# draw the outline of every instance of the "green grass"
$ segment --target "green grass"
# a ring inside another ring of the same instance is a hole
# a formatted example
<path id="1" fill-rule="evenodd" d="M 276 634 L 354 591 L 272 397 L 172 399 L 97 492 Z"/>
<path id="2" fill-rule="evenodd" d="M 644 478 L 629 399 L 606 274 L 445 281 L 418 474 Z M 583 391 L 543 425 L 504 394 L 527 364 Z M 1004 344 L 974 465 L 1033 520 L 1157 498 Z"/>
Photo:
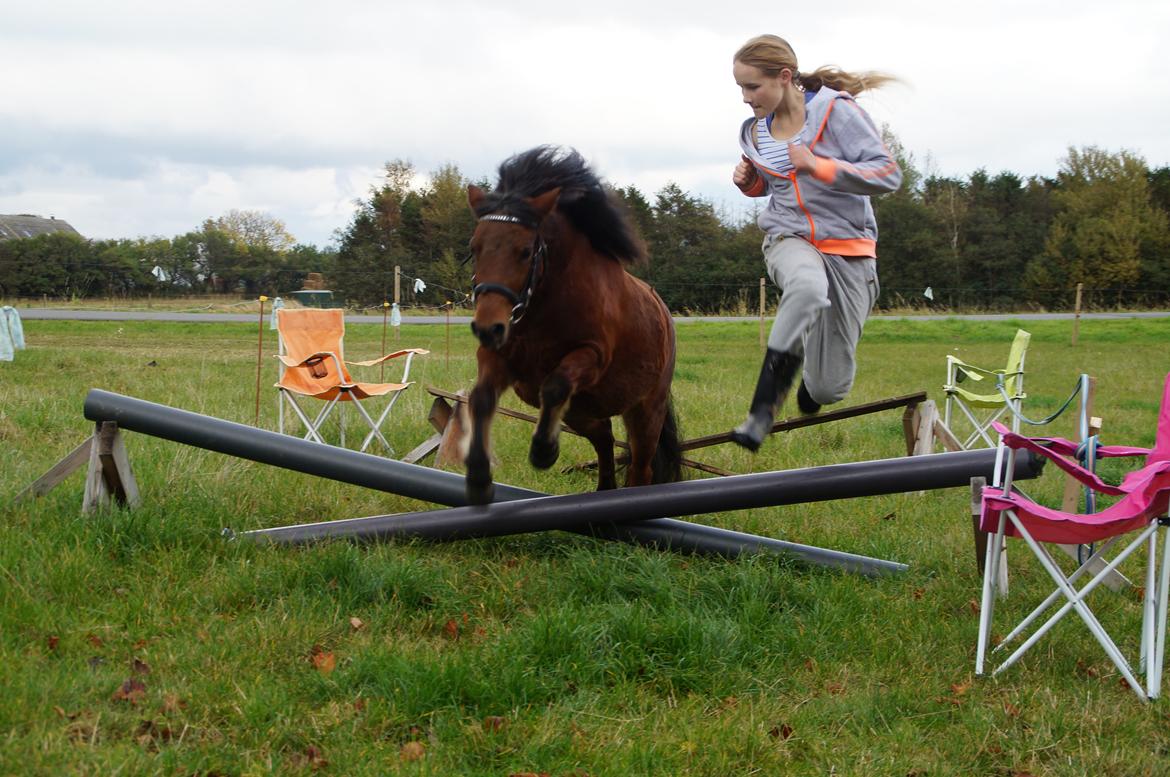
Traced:
<path id="1" fill-rule="evenodd" d="M 713 525 L 906 562 L 909 574 L 875 581 L 772 558 L 730 562 L 662 553 L 560 533 L 447 544 L 323 545 L 293 550 L 223 542 L 218 531 L 423 509 L 422 503 L 258 465 L 128 432 L 126 441 L 144 505 L 82 516 L 80 474 L 43 498 L 13 506 L 11 498 L 91 433 L 81 411 L 86 390 L 96 387 L 244 423 L 254 422 L 257 348 L 255 325 L 26 321 L 27 348 L 0 373 L 0 774 L 191 774 L 666 775 L 811 774 L 865 775 L 1162 774 L 1168 754 L 1166 702 L 1141 706 L 1079 622 L 1069 620 L 999 681 L 972 677 L 978 594 L 966 488 L 695 517 Z M 1029 322 L 1029 413 L 1040 417 L 1060 405 L 1082 370 L 1095 375 L 1107 442 L 1151 444 L 1162 380 L 1170 366 L 1170 320 L 1082 321 L 1079 346 L 1071 348 L 1069 322 Z M 875 321 L 868 326 L 851 404 L 922 390 L 938 401 L 947 352 L 990 367 L 1003 363 L 1016 323 Z M 681 325 L 674 396 L 686 437 L 722 432 L 741 420 L 758 368 L 757 324 Z M 778 435 L 755 457 L 728 446 L 696 452 L 695 458 L 741 473 L 889 457 L 905 453 L 899 411 Z M 440 327 L 403 327 L 400 343 L 433 350 L 415 363 L 419 382 L 452 390 L 469 387 L 475 373 L 471 338 L 462 327 Z M 559 494 L 592 489 L 589 472 L 534 472 L 526 463 L 528 424 L 500 417 L 494 430 L 499 481 Z M 428 436 L 429 394 L 415 386 L 398 403 L 391 441 L 400 456 Z M 1133 593 L 1093 595 L 1101 618 L 1130 654 L 1137 650 L 1139 612 Z M 1012 547 L 1012 595 L 997 611 L 1022 615 L 1032 595 L 1047 593 L 1041 572 Z M 352 326 L 346 342 L 350 358 L 371 358 L 380 349 L 380 327 Z M 265 358 L 259 425 L 275 429 L 274 366 Z M 563 438 L 562 465 L 593 457 L 582 440 Z M 1032 491 L 1056 499 L 1063 484 L 1050 472 Z M 1073 421 L 1064 417 L 1049 431 L 1071 436 Z"/>

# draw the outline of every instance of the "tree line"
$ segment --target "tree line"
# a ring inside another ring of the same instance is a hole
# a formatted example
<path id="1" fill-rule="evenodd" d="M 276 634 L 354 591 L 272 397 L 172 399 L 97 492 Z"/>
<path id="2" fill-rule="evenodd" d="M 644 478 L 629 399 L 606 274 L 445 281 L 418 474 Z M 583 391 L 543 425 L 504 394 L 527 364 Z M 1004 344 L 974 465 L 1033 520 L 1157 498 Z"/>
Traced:
<path id="1" fill-rule="evenodd" d="M 1170 166 L 1151 169 L 1137 153 L 1092 147 L 1070 148 L 1054 178 L 978 170 L 962 179 L 924 171 L 889 132 L 886 138 L 904 168 L 904 184 L 898 192 L 872 198 L 879 227 L 879 306 L 1005 309 L 1070 307 L 1078 283 L 1085 288 L 1090 306 L 1158 306 L 1170 301 Z M 467 183 L 490 187 L 490 180 L 469 181 L 453 163 L 432 171 L 421 188 L 412 164 L 396 159 L 385 165 L 381 182 L 358 203 L 350 222 L 335 233 L 336 245 L 323 248 L 296 243 L 280 221 L 264 213 L 234 211 L 176 238 L 89 240 L 60 233 L 0 242 L 0 295 L 11 297 L 135 296 L 216 292 L 273 296 L 300 288 L 308 272 L 320 272 L 336 297 L 352 307 L 374 306 L 393 299 L 396 266 L 402 269 L 401 296 L 405 305 L 467 305 L 471 268 L 463 262 L 475 223 L 466 201 Z M 763 266 L 755 217 L 764 200 L 748 203 L 756 211 L 732 218 L 708 201 L 671 183 L 649 196 L 632 186 L 614 187 L 649 247 L 650 262 L 632 271 L 652 284 L 675 312 L 755 311 Z"/>

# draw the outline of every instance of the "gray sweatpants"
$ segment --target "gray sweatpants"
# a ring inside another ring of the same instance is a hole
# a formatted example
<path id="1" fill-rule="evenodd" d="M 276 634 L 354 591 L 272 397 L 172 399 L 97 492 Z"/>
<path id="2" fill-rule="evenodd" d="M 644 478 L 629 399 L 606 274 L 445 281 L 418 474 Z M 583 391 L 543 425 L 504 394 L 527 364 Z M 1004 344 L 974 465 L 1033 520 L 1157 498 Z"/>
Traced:
<path id="1" fill-rule="evenodd" d="M 831 404 L 844 398 L 852 387 L 856 369 L 855 353 L 865 321 L 872 309 L 879 292 L 875 258 L 847 257 L 822 253 L 804 239 L 769 235 L 764 239 L 763 250 L 768 273 L 783 295 L 768 340 L 768 348 L 804 355 L 803 379 L 810 396 L 820 404 Z"/>

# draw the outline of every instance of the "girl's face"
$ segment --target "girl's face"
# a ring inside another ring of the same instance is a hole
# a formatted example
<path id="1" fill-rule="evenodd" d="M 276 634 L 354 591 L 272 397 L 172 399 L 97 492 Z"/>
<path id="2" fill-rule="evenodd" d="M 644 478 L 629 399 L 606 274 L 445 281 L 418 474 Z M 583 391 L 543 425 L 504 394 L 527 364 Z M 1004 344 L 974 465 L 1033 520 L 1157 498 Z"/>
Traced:
<path id="1" fill-rule="evenodd" d="M 743 102 L 751 107 L 754 116 L 758 119 L 774 112 L 779 106 L 792 79 L 792 70 L 785 68 L 777 76 L 769 76 L 756 67 L 735 60 L 733 64 L 733 75 L 741 90 Z"/>

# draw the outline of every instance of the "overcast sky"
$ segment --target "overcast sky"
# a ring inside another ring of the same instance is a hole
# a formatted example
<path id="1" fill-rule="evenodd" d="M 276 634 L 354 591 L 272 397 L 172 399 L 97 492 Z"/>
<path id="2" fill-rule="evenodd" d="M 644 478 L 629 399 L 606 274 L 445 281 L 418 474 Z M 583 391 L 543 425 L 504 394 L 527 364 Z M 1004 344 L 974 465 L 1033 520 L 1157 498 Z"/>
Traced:
<path id="1" fill-rule="evenodd" d="M 650 195 L 671 181 L 736 215 L 744 202 L 730 183 L 739 122 L 749 115 L 731 75 L 731 56 L 748 37 L 768 31 L 788 38 L 806 72 L 822 64 L 889 71 L 905 81 L 861 98 L 878 123 L 887 122 L 923 169 L 964 178 L 978 168 L 1053 176 L 1070 145 L 1136 151 L 1152 166 L 1170 165 L 1170 72 L 1164 39 L 1170 28 L 1170 1 L 949 2 L 904 0 L 794 3 L 732 5 L 711 0 L 588 0 L 578 3 L 526 0 L 399 2 L 395 0 L 253 0 L 182 2 L 0 0 L 0 212 L 63 217 L 88 238 L 175 236 L 231 209 L 263 210 L 284 221 L 298 241 L 324 246 L 348 223 L 355 199 L 366 197 L 386 160 L 405 158 L 422 174 L 452 162 L 469 178 L 490 177 L 504 157 L 542 142 L 574 146 L 615 186 L 635 185 Z"/>

